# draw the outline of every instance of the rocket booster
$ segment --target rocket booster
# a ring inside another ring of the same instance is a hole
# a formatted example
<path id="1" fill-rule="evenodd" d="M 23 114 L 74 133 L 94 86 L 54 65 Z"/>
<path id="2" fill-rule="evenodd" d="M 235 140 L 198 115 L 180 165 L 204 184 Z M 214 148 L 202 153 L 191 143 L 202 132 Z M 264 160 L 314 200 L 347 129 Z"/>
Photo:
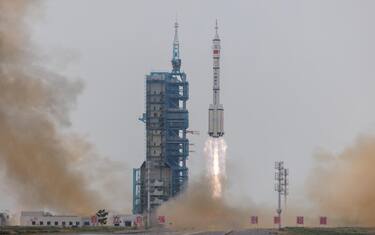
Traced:
<path id="1" fill-rule="evenodd" d="M 215 36 L 213 40 L 212 52 L 213 54 L 213 103 L 209 105 L 208 135 L 212 137 L 218 138 L 224 135 L 224 111 L 223 106 L 220 102 L 220 52 L 221 48 L 220 43 L 220 39 L 218 33 L 218 25 L 216 20 L 215 32 Z"/>

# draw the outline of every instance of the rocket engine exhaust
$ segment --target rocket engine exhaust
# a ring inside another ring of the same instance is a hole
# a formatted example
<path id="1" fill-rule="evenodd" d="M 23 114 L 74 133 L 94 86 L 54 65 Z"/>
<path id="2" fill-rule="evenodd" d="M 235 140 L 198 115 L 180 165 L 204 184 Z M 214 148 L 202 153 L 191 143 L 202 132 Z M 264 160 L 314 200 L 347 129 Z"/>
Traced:
<path id="1" fill-rule="evenodd" d="M 208 178 L 210 181 L 210 186 L 213 199 L 214 198 L 221 198 L 223 191 L 223 185 L 226 178 L 226 169 L 225 164 L 226 152 L 227 146 L 223 138 L 208 138 L 205 144 L 205 151 L 207 158 L 207 168 Z"/>

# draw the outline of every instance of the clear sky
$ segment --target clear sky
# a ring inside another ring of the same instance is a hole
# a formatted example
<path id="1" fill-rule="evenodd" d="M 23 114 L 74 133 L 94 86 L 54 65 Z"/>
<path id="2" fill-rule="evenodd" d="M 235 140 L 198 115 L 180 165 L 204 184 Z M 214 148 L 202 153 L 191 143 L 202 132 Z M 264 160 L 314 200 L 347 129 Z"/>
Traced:
<path id="1" fill-rule="evenodd" d="M 145 146 L 144 125 L 137 120 L 144 110 L 144 76 L 152 70 L 169 70 L 172 51 L 173 25 L 177 14 L 180 27 L 180 35 L 182 66 L 190 83 L 190 99 L 188 103 L 190 114 L 190 129 L 200 131 L 200 136 L 191 136 L 190 141 L 195 144 L 188 163 L 193 178 L 204 172 L 205 164 L 203 145 L 206 138 L 208 105 L 211 101 L 212 72 L 211 43 L 214 33 L 214 21 L 218 18 L 222 49 L 221 100 L 225 109 L 225 136 L 228 146 L 228 178 L 230 182 L 230 191 L 237 199 L 252 200 L 259 203 L 276 204 L 276 195 L 273 190 L 274 184 L 274 161 L 283 159 L 290 170 L 290 197 L 295 200 L 303 200 L 302 190 L 306 176 L 310 173 L 314 154 L 318 151 L 340 152 L 360 134 L 375 132 L 375 111 L 373 103 L 375 99 L 375 33 L 374 20 L 375 1 L 319 0 L 302 1 L 298 0 L 271 1 L 235 0 L 231 1 L 217 0 L 161 0 L 157 1 L 135 0 L 53 0 L 45 2 L 42 16 L 32 26 L 32 38 L 46 58 L 46 65 L 73 78 L 81 78 L 86 85 L 72 116 L 73 123 L 71 130 L 85 135 L 101 155 L 124 162 L 127 166 L 128 178 L 122 186 L 131 188 L 131 168 L 139 166 L 145 157 Z"/>

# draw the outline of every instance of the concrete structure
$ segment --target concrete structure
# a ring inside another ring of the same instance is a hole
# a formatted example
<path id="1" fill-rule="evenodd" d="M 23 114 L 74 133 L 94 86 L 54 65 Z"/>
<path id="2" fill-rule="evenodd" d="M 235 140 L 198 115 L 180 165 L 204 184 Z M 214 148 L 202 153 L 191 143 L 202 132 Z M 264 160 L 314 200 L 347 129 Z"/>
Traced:
<path id="1" fill-rule="evenodd" d="M 213 103 L 209 105 L 209 109 L 208 132 L 209 136 L 216 138 L 220 137 L 224 135 L 224 111 L 223 106 L 220 102 L 220 51 L 221 53 L 220 39 L 218 33 L 218 25 L 216 20 L 215 32 L 215 36 L 213 40 L 213 45 L 212 49 L 213 55 Z"/>
<path id="2" fill-rule="evenodd" d="M 185 73 L 181 71 L 181 62 L 179 50 L 178 29 L 178 24 L 175 22 L 175 34 L 173 43 L 172 72 L 152 72 L 146 76 L 146 111 L 140 119 L 146 124 L 146 159 L 139 169 L 134 169 L 133 176 L 133 214 L 150 212 L 163 203 L 183 190 L 188 180 L 188 170 L 186 163 L 189 151 L 189 142 L 186 136 L 188 125 L 188 111 L 186 107 L 186 102 L 188 99 L 188 84 Z"/>
<path id="3" fill-rule="evenodd" d="M 74 227 L 72 226 L 78 227 L 82 226 L 82 221 L 81 217 L 77 216 L 69 215 L 52 215 L 51 213 L 40 211 L 31 211 L 27 212 L 21 212 L 21 216 L 20 221 L 21 226 L 49 226 L 70 227 Z"/>
<path id="4" fill-rule="evenodd" d="M 20 223 L 21 226 L 46 226 L 69 227 L 96 226 L 98 226 L 96 216 L 84 217 L 77 216 L 71 215 L 53 215 L 50 213 L 42 211 L 29 211 L 27 212 L 21 212 Z M 127 215 L 123 214 L 109 213 L 107 222 L 106 226 L 133 227 L 142 225 L 142 218 L 138 215 Z"/>

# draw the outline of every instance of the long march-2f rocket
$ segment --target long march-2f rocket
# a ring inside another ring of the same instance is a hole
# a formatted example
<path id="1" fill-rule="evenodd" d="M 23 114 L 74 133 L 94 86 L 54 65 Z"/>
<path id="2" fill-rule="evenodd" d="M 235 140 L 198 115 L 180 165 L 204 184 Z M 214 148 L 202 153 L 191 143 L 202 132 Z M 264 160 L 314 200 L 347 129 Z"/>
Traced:
<path id="1" fill-rule="evenodd" d="M 224 135 L 224 111 L 223 106 L 220 102 L 220 52 L 221 48 L 220 43 L 220 39 L 218 33 L 218 24 L 216 20 L 215 31 L 215 36 L 213 40 L 212 52 L 213 54 L 213 103 L 209 105 L 208 135 L 212 137 L 218 138 Z"/>

